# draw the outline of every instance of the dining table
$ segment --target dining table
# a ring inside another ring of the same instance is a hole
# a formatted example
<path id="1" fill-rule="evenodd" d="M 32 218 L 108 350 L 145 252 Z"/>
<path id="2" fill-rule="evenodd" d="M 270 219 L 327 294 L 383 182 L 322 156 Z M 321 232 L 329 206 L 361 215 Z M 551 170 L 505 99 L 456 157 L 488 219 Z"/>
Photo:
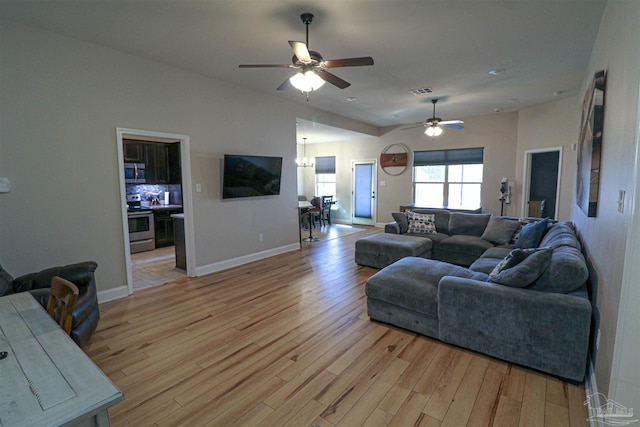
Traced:
<path id="1" fill-rule="evenodd" d="M 28 291 L 0 297 L 0 426 L 110 426 L 108 408 L 123 400 L 124 395 L 50 316 Z"/>

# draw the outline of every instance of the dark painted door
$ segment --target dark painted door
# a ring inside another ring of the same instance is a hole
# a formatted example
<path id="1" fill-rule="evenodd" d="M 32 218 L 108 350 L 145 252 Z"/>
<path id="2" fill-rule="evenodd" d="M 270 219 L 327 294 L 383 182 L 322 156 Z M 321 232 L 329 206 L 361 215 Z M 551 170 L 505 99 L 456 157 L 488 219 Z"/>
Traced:
<path id="1" fill-rule="evenodd" d="M 555 214 L 557 199 L 558 167 L 559 165 L 559 151 L 551 151 L 553 152 L 533 153 L 531 157 L 530 188 L 529 197 L 529 202 L 530 206 L 529 213 L 530 216 L 555 218 Z"/>

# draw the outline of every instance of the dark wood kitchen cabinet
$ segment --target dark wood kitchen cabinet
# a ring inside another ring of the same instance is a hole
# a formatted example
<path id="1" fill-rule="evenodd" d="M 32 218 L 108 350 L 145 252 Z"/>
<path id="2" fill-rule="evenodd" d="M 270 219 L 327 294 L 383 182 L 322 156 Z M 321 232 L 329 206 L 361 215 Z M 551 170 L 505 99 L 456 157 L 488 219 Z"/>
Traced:
<path id="1" fill-rule="evenodd" d="M 134 163 L 145 163 L 146 184 L 181 184 L 181 172 L 180 145 L 176 143 L 159 143 L 130 140 L 123 140 L 123 147 L 124 161 Z"/>
<path id="2" fill-rule="evenodd" d="M 180 208 L 168 208 L 166 209 L 154 209 L 155 242 L 155 247 L 158 248 L 173 245 L 175 240 L 174 235 L 174 224 L 171 215 L 181 213 L 184 211 Z"/>
<path id="3" fill-rule="evenodd" d="M 124 161 L 132 163 L 145 163 L 145 153 L 143 144 L 139 141 L 129 140 L 123 140 L 123 145 Z"/>
<path id="4" fill-rule="evenodd" d="M 179 144 L 148 143 L 144 145 L 147 183 L 158 184 L 173 184 L 181 182 L 180 157 Z"/>

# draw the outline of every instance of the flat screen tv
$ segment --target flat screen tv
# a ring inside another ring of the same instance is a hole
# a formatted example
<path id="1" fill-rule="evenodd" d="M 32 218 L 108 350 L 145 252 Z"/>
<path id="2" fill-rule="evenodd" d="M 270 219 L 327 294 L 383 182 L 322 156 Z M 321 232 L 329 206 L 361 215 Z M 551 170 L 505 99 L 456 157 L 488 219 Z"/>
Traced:
<path id="1" fill-rule="evenodd" d="M 225 154 L 223 164 L 222 189 L 222 198 L 224 199 L 279 195 L 280 193 L 280 188 L 282 164 L 282 157 L 235 155 Z"/>

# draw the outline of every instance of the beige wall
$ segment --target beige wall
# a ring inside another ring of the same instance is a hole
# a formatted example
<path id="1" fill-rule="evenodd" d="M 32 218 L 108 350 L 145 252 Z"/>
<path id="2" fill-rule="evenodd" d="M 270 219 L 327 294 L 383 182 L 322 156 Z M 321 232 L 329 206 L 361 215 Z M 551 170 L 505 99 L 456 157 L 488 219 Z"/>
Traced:
<path id="1" fill-rule="evenodd" d="M 575 184 L 575 173 L 577 158 L 577 151 L 573 149 L 572 145 L 577 143 L 578 137 L 579 106 L 580 102 L 575 95 L 550 103 L 520 111 L 518 122 L 518 146 L 516 156 L 516 181 L 513 204 L 517 207 L 517 212 L 522 215 L 523 188 L 525 152 L 529 150 L 536 150 L 561 147 L 562 155 L 560 190 L 557 198 L 558 206 L 558 220 L 569 220 L 574 202 Z"/>
<path id="2" fill-rule="evenodd" d="M 590 260 L 593 264 L 598 285 L 598 305 L 601 316 L 601 339 L 595 367 L 598 388 L 608 394 L 612 383 L 625 383 L 619 388 L 614 386 L 609 397 L 628 407 L 640 408 L 640 376 L 638 368 L 640 353 L 638 327 L 640 320 L 638 305 L 640 299 L 637 273 L 622 288 L 624 270 L 638 272 L 638 260 L 625 257 L 627 243 L 637 246 L 638 242 L 627 242 L 627 235 L 640 225 L 630 222 L 634 203 L 637 207 L 637 187 L 638 177 L 636 157 L 638 146 L 638 92 L 640 85 L 640 26 L 640 1 L 626 0 L 608 2 L 585 76 L 581 94 L 593 77 L 595 70 L 607 69 L 601 172 L 600 194 L 597 218 L 588 218 L 574 203 L 572 217 L 586 245 Z M 627 191 L 626 210 L 621 214 L 617 209 L 618 190 Z M 628 332 L 626 341 L 620 338 L 616 343 L 616 334 L 622 335 L 624 328 Z M 614 361 L 614 349 L 618 347 Z M 615 363 L 616 371 L 611 371 Z"/>
<path id="3" fill-rule="evenodd" d="M 283 101 L 269 94 L 246 89 L 81 41 L 3 21 L 0 28 L 1 80 L 1 109 L 0 176 L 7 176 L 12 182 L 12 192 L 0 195 L 0 259 L 7 270 L 16 275 L 55 265 L 91 259 L 98 261 L 97 280 L 99 292 L 125 287 L 126 278 L 121 198 L 116 140 L 116 127 L 189 135 L 191 148 L 192 184 L 202 184 L 202 193 L 193 192 L 196 268 L 204 269 L 225 261 L 298 245 L 296 170 L 295 119 L 321 117 L 325 122 L 361 132 L 378 134 L 375 127 Z M 220 160 L 224 153 L 284 156 L 281 196 L 250 200 L 222 201 L 220 195 Z M 257 240 L 260 232 L 265 240 Z"/>
<path id="4" fill-rule="evenodd" d="M 422 127 L 402 131 L 402 126 L 388 131 L 378 138 L 367 137 L 359 140 L 307 145 L 307 156 L 335 155 L 338 186 L 338 205 L 331 215 L 344 222 L 351 223 L 351 160 L 378 159 L 381 152 L 388 144 L 401 143 L 409 147 L 412 151 L 477 147 L 485 147 L 484 189 L 482 196 L 482 203 L 487 212 L 500 213 L 499 191 L 501 178 L 506 176 L 511 182 L 516 176 L 515 159 L 518 137 L 517 133 L 518 117 L 517 113 L 506 113 L 477 117 L 465 118 L 465 129 L 460 131 L 448 129 L 440 136 L 433 140 L 424 135 Z M 391 213 L 398 211 L 400 205 L 410 203 L 412 199 L 412 176 L 410 167 L 404 174 L 397 176 L 388 175 L 378 166 L 377 179 L 377 219 L 378 224 L 392 221 Z M 309 195 L 313 194 L 313 167 L 300 172 L 303 176 L 305 194 Z M 505 206 L 505 215 L 517 215 L 516 204 Z"/>

